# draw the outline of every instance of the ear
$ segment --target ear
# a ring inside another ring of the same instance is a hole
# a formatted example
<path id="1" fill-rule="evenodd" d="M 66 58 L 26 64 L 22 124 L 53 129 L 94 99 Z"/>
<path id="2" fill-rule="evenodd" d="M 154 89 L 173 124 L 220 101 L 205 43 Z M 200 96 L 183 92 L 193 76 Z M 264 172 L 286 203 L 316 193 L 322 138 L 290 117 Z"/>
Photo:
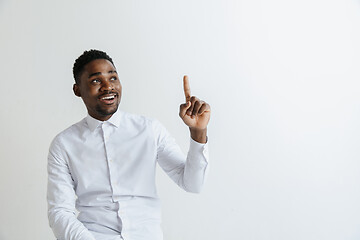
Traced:
<path id="1" fill-rule="evenodd" d="M 79 87 L 76 83 L 73 85 L 73 91 L 76 96 L 81 97 L 81 95 Z"/>

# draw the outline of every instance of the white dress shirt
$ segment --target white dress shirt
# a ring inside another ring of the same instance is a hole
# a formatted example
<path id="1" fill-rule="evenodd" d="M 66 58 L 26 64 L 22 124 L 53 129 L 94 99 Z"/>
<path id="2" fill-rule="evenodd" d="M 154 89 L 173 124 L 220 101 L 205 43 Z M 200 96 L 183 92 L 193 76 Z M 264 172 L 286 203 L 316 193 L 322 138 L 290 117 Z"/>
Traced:
<path id="1" fill-rule="evenodd" d="M 166 130 L 158 121 L 124 112 L 118 111 L 107 121 L 99 121 L 88 115 L 81 121 L 68 128 L 56 136 L 50 147 L 48 158 L 48 191 L 47 195 L 49 224 L 58 240 L 108 240 L 112 239 L 137 240 L 162 240 L 161 221 L 161 209 L 155 186 L 155 177 L 156 163 L 158 163 L 171 179 L 186 191 L 193 192 L 199 192 L 203 185 L 208 163 L 208 155 L 207 144 L 200 144 L 191 139 L 189 151 L 186 157 Z M 77 217 L 75 208 L 79 213 Z"/>

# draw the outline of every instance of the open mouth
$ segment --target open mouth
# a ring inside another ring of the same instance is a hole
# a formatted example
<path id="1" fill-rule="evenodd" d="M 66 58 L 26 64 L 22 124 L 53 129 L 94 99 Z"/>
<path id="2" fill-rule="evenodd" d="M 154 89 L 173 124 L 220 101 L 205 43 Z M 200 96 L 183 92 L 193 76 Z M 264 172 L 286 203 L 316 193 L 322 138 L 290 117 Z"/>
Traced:
<path id="1" fill-rule="evenodd" d="M 117 94 L 108 94 L 100 96 L 100 101 L 108 105 L 111 104 L 113 104 L 114 103 L 117 96 Z"/>

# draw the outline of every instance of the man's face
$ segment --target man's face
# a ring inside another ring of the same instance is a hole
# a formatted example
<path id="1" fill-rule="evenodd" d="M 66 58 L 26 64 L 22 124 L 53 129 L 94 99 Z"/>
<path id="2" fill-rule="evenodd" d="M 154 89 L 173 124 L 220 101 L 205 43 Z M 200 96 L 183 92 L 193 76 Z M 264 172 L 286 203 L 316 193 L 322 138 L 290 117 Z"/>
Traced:
<path id="1" fill-rule="evenodd" d="M 75 95 L 82 98 L 86 106 L 90 116 L 101 121 L 106 121 L 117 111 L 120 101 L 122 88 L 115 68 L 111 62 L 105 59 L 98 59 L 92 61 L 85 66 L 80 78 L 79 84 L 74 84 L 73 88 Z"/>

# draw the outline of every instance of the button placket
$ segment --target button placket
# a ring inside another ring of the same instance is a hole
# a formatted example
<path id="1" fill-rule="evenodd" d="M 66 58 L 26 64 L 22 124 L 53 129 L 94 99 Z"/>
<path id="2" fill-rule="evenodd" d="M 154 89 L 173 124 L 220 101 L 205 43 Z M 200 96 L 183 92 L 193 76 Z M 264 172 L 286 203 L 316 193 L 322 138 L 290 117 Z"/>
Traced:
<path id="1" fill-rule="evenodd" d="M 102 126 L 105 151 L 107 163 L 109 171 L 109 177 L 110 183 L 112 190 L 113 195 L 118 191 L 118 185 L 116 181 L 116 179 L 114 179 L 114 175 L 112 170 L 113 160 L 109 155 L 111 155 L 110 149 L 108 147 L 109 131 L 109 126 L 108 126 L 105 124 L 102 125 Z M 114 199 L 113 196 L 111 197 Z"/>

